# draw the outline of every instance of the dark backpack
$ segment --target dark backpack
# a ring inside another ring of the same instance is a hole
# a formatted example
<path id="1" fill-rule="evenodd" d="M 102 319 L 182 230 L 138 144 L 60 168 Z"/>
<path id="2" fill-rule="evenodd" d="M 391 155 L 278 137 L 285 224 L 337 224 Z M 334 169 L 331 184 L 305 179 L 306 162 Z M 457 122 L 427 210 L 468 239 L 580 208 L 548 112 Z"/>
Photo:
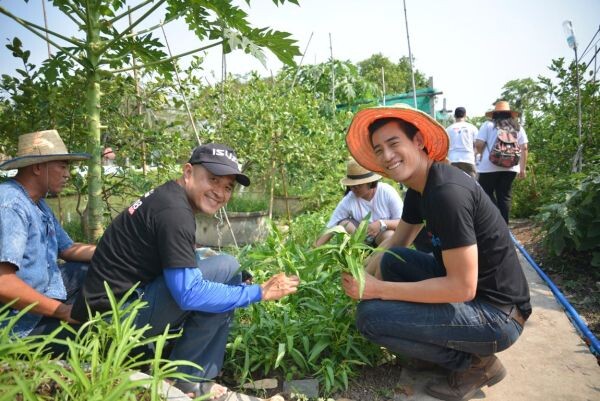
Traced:
<path id="1" fill-rule="evenodd" d="M 504 128 L 497 127 L 497 134 L 496 139 L 489 153 L 489 158 L 490 162 L 497 166 L 509 168 L 518 165 L 521 154 L 521 150 L 517 138 L 518 133 L 513 129 L 511 130 Z"/>

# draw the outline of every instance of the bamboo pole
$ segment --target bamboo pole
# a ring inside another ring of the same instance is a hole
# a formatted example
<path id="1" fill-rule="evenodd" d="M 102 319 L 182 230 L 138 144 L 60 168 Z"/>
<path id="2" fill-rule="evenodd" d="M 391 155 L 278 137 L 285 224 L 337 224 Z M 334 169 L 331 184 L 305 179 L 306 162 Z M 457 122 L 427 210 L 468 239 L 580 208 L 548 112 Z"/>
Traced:
<path id="1" fill-rule="evenodd" d="M 273 132 L 271 139 L 272 145 L 271 149 L 273 150 L 271 154 L 272 155 L 271 162 L 271 184 L 270 188 L 269 207 L 269 219 L 272 219 L 273 214 L 274 196 L 275 179 L 276 165 L 276 157 L 275 157 L 277 145 L 278 137 L 277 132 Z"/>
<path id="2" fill-rule="evenodd" d="M 308 41 L 301 59 L 296 71 L 296 73 L 294 76 L 293 81 L 291 87 L 291 89 L 293 89 L 295 85 L 295 83 L 300 72 L 301 66 L 302 68 L 304 58 L 308 49 L 310 43 L 313 36 L 313 32 L 312 31 Z"/>
<path id="3" fill-rule="evenodd" d="M 142 115 L 141 89 L 137 72 L 137 68 L 134 68 L 133 71 L 134 79 L 136 87 L 136 111 L 138 116 Z M 143 128 L 140 133 L 141 139 L 142 165 L 142 171 L 144 178 L 147 174 L 146 151 L 146 145 Z M 132 13 L 133 9 L 129 8 L 130 9 L 128 14 L 129 24 L 132 25 Z M 131 54 L 133 67 L 136 65 L 136 61 L 134 52 L 132 50 Z"/>
<path id="4" fill-rule="evenodd" d="M 281 170 L 282 182 L 284 193 L 285 198 L 284 198 L 286 210 L 287 214 L 288 224 L 291 228 L 291 213 L 289 205 L 288 197 L 287 182 L 286 183 L 285 167 L 281 165 Z"/>
<path id="5" fill-rule="evenodd" d="M 45 30 L 46 42 L 47 46 L 48 58 L 52 57 L 51 56 L 51 51 L 49 39 L 48 28 L 47 16 L 45 4 L 45 0 L 41 0 L 43 13 L 44 20 L 44 24 L 46 31 Z"/>
<path id="6" fill-rule="evenodd" d="M 333 55 L 332 46 L 332 42 L 331 33 L 329 33 L 330 51 L 332 75 L 331 73 L 332 85 L 331 91 L 332 95 L 332 102 L 333 110 L 335 111 L 336 104 L 335 89 L 335 65 Z"/>
<path id="7" fill-rule="evenodd" d="M 409 58 L 411 71 L 411 76 L 413 95 L 414 107 L 417 108 L 416 89 L 414 73 L 413 61 L 409 35 L 408 22 L 406 7 L 406 0 L 403 0 L 405 20 L 406 31 L 409 54 Z"/>

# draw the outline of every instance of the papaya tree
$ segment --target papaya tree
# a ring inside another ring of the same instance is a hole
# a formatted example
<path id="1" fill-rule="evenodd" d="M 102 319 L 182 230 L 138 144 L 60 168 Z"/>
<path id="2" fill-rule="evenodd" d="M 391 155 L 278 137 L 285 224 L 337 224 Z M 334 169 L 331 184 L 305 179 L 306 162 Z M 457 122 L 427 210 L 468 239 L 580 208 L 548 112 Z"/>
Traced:
<path id="1" fill-rule="evenodd" d="M 104 127 L 100 102 L 102 94 L 102 82 L 112 75 L 138 69 L 152 70 L 160 74 L 170 74 L 173 68 L 172 63 L 181 57 L 221 45 L 225 53 L 240 49 L 264 61 L 263 48 L 267 48 L 286 64 L 293 64 L 293 57 L 299 54 L 298 48 L 288 33 L 268 29 L 251 27 L 245 12 L 233 4 L 233 0 L 141 0 L 130 8 L 125 0 L 52 0 L 51 4 L 75 24 L 75 28 L 59 32 L 47 29 L 12 13 L 4 6 L 0 6 L 0 13 L 9 18 L 46 41 L 58 51 L 44 62 L 49 71 L 54 70 L 56 76 L 71 68 L 80 70 L 85 78 L 85 117 L 87 121 L 87 150 L 92 156 L 88 163 L 88 238 L 93 241 L 101 236 L 103 229 L 102 221 L 104 210 L 101 198 L 102 179 L 101 158 L 101 131 Z M 153 32 L 173 20 L 183 20 L 199 40 L 208 42 L 201 47 L 171 57 L 165 53 L 163 44 Z M 163 21 L 156 26 L 140 29 L 151 17 Z M 277 5 L 283 4 L 286 0 L 272 0 Z M 81 33 L 79 37 L 70 35 L 72 31 Z M 297 0 L 286 1 L 297 4 Z M 118 28 L 122 23 L 126 27 Z"/>

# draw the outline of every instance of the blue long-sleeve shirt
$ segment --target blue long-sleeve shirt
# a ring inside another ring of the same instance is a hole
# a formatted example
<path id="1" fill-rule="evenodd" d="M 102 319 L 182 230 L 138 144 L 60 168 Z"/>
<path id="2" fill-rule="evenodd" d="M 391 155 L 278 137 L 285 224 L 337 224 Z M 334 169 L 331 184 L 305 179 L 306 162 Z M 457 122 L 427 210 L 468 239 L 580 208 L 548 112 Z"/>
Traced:
<path id="1" fill-rule="evenodd" d="M 170 268 L 162 269 L 166 284 L 170 291 L 174 299 L 182 310 L 190 310 L 214 313 L 220 313 L 230 311 L 236 308 L 247 306 L 262 299 L 262 288 L 258 285 L 228 285 L 204 280 L 201 271 L 195 267 L 187 268 Z"/>

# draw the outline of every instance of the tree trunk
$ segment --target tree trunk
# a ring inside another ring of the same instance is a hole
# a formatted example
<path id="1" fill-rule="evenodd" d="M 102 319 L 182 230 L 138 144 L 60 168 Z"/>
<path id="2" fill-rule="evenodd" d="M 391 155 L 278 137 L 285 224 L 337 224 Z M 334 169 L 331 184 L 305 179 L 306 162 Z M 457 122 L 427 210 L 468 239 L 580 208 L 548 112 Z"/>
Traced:
<path id="1" fill-rule="evenodd" d="M 101 159 L 100 108 L 100 102 L 101 92 L 100 88 L 99 55 L 97 50 L 100 46 L 100 31 L 97 22 L 100 18 L 97 10 L 91 5 L 88 11 L 89 15 L 88 37 L 87 44 L 88 61 L 92 64 L 87 74 L 86 103 L 88 122 L 88 151 L 91 155 L 88 165 L 88 231 L 86 234 L 89 241 L 94 242 L 99 239 L 103 232 L 103 226 L 102 221 L 104 209 L 101 197 L 102 183 Z"/>

